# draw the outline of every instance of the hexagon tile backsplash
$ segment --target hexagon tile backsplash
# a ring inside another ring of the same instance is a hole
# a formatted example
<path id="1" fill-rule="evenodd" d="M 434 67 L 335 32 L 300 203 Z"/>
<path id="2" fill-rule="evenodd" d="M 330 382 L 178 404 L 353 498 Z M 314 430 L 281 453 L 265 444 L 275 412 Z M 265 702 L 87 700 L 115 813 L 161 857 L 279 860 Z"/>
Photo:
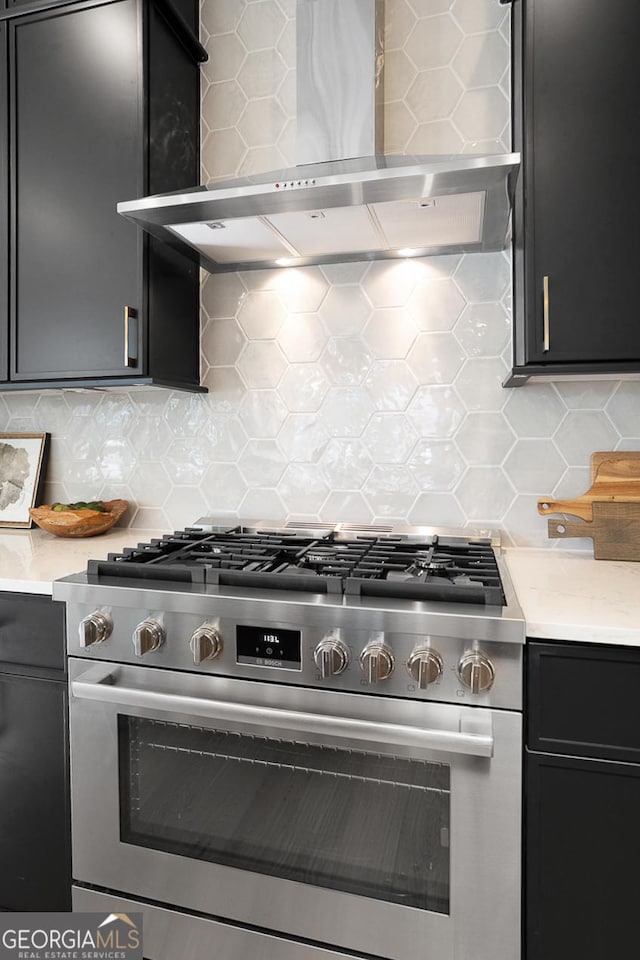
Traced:
<path id="1" fill-rule="evenodd" d="M 510 265 L 508 253 L 368 263 L 202 277 L 202 373 L 208 396 L 152 390 L 7 394 L 0 397 L 0 429 L 11 432 L 46 430 L 53 436 L 45 499 L 123 496 L 134 502 L 131 527 L 168 529 L 183 526 L 206 512 L 250 518 L 415 522 L 436 525 L 502 527 L 509 543 L 547 546 L 546 520 L 537 514 L 537 497 L 578 495 L 589 485 L 589 456 L 594 449 L 640 449 L 640 383 L 624 382 L 538 384 L 505 391 L 501 385 L 510 364 Z M 483 152 L 509 150 L 509 8 L 494 0 L 386 0 L 385 142 L 388 153 Z M 211 57 L 203 69 L 203 164 L 205 180 L 262 171 L 295 163 L 295 0 L 201 0 L 202 39 Z"/>

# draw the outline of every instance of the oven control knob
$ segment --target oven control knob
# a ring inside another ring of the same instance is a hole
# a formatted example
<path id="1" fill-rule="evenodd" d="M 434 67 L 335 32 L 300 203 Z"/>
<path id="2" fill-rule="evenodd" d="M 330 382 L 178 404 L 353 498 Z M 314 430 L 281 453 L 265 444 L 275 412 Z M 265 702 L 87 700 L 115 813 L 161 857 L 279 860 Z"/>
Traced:
<path id="1" fill-rule="evenodd" d="M 426 689 L 428 685 L 436 681 L 441 677 L 443 670 L 443 663 L 441 655 L 434 649 L 430 647 L 415 647 L 407 661 L 407 669 L 410 675 L 418 685 L 420 689 Z"/>
<path id="2" fill-rule="evenodd" d="M 329 635 L 322 639 L 315 649 L 314 654 L 314 661 L 323 679 L 340 674 L 345 670 L 349 663 L 349 650 L 337 636 Z"/>
<path id="3" fill-rule="evenodd" d="M 84 618 L 79 625 L 79 642 L 81 647 L 85 648 L 93 645 L 102 643 L 110 637 L 113 629 L 113 624 L 110 616 L 103 612 L 96 611 Z"/>
<path id="4" fill-rule="evenodd" d="M 394 661 L 393 654 L 390 648 L 380 640 L 375 640 L 368 643 L 361 652 L 360 659 L 360 666 L 369 683 L 373 684 L 386 679 L 392 674 L 394 667 Z"/>
<path id="5" fill-rule="evenodd" d="M 208 623 L 204 623 L 194 632 L 190 640 L 190 646 L 192 651 L 194 663 L 199 664 L 204 661 L 214 659 L 221 653 L 223 646 L 223 642 L 221 634 L 216 627 Z"/>
<path id="6" fill-rule="evenodd" d="M 136 656 L 141 657 L 149 653 L 156 651 L 164 642 L 166 638 L 165 630 L 160 622 L 150 619 L 144 621 L 137 625 L 133 633 L 132 639 L 135 653 Z"/>
<path id="7" fill-rule="evenodd" d="M 461 682 L 475 694 L 488 690 L 493 684 L 495 677 L 495 669 L 490 659 L 480 651 L 470 650 L 464 653 L 458 664 L 458 675 Z"/>

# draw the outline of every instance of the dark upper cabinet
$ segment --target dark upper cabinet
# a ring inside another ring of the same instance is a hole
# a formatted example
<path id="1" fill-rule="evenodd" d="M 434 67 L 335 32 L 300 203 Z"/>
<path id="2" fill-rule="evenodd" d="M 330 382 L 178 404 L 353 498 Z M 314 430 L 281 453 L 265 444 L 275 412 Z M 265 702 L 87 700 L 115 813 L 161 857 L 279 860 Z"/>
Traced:
<path id="1" fill-rule="evenodd" d="M 118 376 L 124 374 L 124 307 L 139 310 L 143 294 L 138 268 L 140 238 L 115 211 L 117 200 L 142 192 L 143 138 L 138 112 L 140 104 L 136 0 L 123 0 L 119 3 L 83 9 L 68 9 L 10 22 L 11 70 L 14 81 L 12 126 L 13 210 L 13 335 L 12 378 L 18 380 L 73 376 L 81 371 L 88 376 Z M 131 348 L 131 369 L 137 372 L 143 359 L 140 325 Z"/>
<path id="2" fill-rule="evenodd" d="M 514 140 L 524 157 L 514 218 L 515 248 L 514 271 L 514 377 L 509 385 L 516 385 L 532 375 L 595 374 L 640 371 L 640 325 L 634 321 L 636 307 L 637 211 L 640 206 L 640 139 L 634 134 L 640 120 L 640 85 L 637 81 L 637 53 L 640 40 L 640 6 L 623 0 L 520 0 L 513 4 L 514 94 Z"/>
<path id="3" fill-rule="evenodd" d="M 8 373 L 8 302 L 8 135 L 7 93 L 6 82 L 6 71 L 0 71 L 0 381 L 7 379 Z M 0 63 L 7 63 L 7 32 L 5 24 L 0 23 Z"/>
<path id="4" fill-rule="evenodd" d="M 190 42 L 187 14 L 196 3 L 180 0 L 178 11 L 165 0 L 113 0 L 103 3 L 77 3 L 9 16 L 3 28 L 8 32 L 9 254 L 8 382 L 3 388 L 84 383 L 158 383 L 199 390 L 199 299 L 197 267 L 188 260 L 143 233 L 115 212 L 118 201 L 191 186 L 199 180 L 199 76 L 197 42 Z"/>
<path id="5" fill-rule="evenodd" d="M 527 746 L 525 758 L 525 960 L 600 960 L 604 957 L 626 957 L 633 953 L 637 939 L 637 886 L 634 880 L 640 860 L 640 831 L 637 824 L 640 807 L 640 711 L 637 693 L 640 676 L 640 651 L 631 648 L 559 643 L 529 643 L 527 650 Z"/>

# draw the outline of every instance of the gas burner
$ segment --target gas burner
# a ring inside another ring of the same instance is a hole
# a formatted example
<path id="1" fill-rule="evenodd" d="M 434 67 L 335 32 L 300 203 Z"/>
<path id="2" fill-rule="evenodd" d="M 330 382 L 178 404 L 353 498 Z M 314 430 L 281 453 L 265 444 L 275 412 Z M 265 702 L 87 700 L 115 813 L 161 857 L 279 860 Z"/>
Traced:
<path id="1" fill-rule="evenodd" d="M 412 566 L 409 570 L 415 569 L 420 572 L 425 571 L 430 571 L 435 573 L 453 569 L 455 566 L 454 561 L 450 559 L 434 559 L 429 556 L 416 556 Z"/>
<path id="2" fill-rule="evenodd" d="M 304 558 L 304 562 L 309 564 L 318 563 L 324 563 L 331 557 L 331 553 L 321 553 L 317 551 L 307 553 Z"/>

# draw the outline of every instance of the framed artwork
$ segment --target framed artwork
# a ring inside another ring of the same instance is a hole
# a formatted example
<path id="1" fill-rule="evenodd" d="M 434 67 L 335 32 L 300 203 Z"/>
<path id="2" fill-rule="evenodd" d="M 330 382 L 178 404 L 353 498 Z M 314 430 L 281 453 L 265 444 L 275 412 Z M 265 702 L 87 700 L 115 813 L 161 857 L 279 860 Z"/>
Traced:
<path id="1" fill-rule="evenodd" d="M 28 510 L 37 504 L 41 493 L 44 478 L 49 438 L 49 433 L 19 434 L 0 433 L 0 527 L 30 528 L 33 524 Z"/>

